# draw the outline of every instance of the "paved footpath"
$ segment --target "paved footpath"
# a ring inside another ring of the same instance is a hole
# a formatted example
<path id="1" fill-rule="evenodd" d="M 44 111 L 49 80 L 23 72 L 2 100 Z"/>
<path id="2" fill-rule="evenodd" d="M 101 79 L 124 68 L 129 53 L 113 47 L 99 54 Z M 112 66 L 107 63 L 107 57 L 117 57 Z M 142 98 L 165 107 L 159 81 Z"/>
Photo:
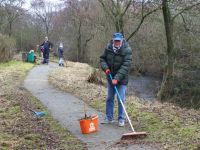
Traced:
<path id="1" fill-rule="evenodd" d="M 57 120 L 65 127 L 74 135 L 79 139 L 85 143 L 86 143 L 89 150 L 153 150 L 157 149 L 144 145 L 127 145 L 123 147 L 115 145 L 116 142 L 120 140 L 122 134 L 129 132 L 131 130 L 122 127 L 118 127 L 117 124 L 105 125 L 99 124 L 99 130 L 97 133 L 87 134 L 81 134 L 79 123 L 78 119 L 84 117 L 83 108 L 84 102 L 71 94 L 62 92 L 52 86 L 48 82 L 48 75 L 50 71 L 59 65 L 51 63 L 48 65 L 40 65 L 32 69 L 29 73 L 25 80 L 24 85 L 30 92 L 46 106 L 53 117 Z M 103 120 L 104 114 L 101 113 L 88 106 L 87 107 L 87 115 L 96 114 L 99 116 L 99 121 Z"/>

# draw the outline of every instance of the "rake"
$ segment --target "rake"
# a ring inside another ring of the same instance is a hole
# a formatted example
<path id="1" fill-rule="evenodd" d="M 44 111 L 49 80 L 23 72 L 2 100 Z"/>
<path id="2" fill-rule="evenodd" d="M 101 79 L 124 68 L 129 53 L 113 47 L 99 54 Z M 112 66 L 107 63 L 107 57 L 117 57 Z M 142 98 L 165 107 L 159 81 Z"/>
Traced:
<path id="1" fill-rule="evenodd" d="M 126 117 L 128 120 L 130 126 L 132 130 L 132 132 L 123 134 L 121 138 L 121 140 L 132 139 L 144 138 L 148 135 L 147 134 L 146 132 L 136 132 L 134 129 L 130 119 L 128 115 L 124 105 L 122 101 L 121 97 L 116 86 L 114 86 L 115 92 L 117 93 L 118 99 L 120 102 L 125 113 Z M 109 77 L 111 80 L 112 82 L 112 75 L 110 74 L 109 73 Z"/>

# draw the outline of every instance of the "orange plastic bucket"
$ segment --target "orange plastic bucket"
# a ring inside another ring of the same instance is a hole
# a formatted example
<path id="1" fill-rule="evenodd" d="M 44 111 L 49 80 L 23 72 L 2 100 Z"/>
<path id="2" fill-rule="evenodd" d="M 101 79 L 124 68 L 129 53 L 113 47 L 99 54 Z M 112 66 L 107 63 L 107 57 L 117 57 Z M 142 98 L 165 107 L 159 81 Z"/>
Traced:
<path id="1" fill-rule="evenodd" d="M 98 116 L 96 115 L 94 116 L 92 116 L 85 119 L 84 117 L 84 119 L 80 119 L 79 121 L 80 123 L 80 127 L 83 134 L 86 134 L 98 131 Z"/>

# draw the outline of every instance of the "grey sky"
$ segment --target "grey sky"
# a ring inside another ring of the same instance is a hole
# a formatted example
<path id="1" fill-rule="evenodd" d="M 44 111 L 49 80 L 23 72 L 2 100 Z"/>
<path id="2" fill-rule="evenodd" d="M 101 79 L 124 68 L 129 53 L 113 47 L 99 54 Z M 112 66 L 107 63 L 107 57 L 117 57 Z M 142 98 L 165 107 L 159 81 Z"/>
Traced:
<path id="1" fill-rule="evenodd" d="M 31 0 L 26 0 L 24 6 L 23 7 L 27 9 L 31 6 L 30 5 Z M 58 4 L 59 2 L 59 0 L 45 0 L 45 1 L 49 2 L 48 1 L 54 4 Z"/>

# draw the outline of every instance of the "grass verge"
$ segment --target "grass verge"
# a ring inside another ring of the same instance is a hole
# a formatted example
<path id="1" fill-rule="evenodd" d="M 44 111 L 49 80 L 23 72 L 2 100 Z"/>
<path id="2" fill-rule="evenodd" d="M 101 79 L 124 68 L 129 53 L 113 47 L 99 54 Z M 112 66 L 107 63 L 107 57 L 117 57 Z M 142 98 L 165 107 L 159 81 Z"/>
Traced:
<path id="1" fill-rule="evenodd" d="M 196 149 L 200 149 L 200 115 L 200 111 L 192 109 L 185 109 L 168 103 L 150 102 L 144 101 L 137 97 L 133 96 L 128 96 L 126 99 L 126 108 L 130 116 L 136 131 L 145 131 L 150 135 L 144 140 L 140 142 L 145 143 L 153 143 L 160 146 L 160 149 L 167 149 L 174 150 L 178 149 L 182 150 L 189 149 L 193 150 Z M 60 89 L 71 93 L 75 95 L 83 100 L 91 106 L 100 111 L 104 113 L 105 107 L 106 90 L 105 86 L 88 83 L 87 80 L 90 75 L 94 69 L 87 64 L 67 62 L 67 67 L 63 68 L 59 68 L 52 71 L 49 78 L 51 84 Z M 115 118 L 117 113 L 115 112 Z"/>
<path id="2" fill-rule="evenodd" d="M 29 63 L 24 63 L 17 61 L 10 61 L 12 62 L 0 64 L 0 149 L 5 150 L 18 149 L 22 150 L 33 149 L 59 149 L 76 150 L 78 149 L 83 150 L 87 149 L 86 146 L 73 136 L 72 137 L 71 133 L 61 126 L 58 122 L 53 119 L 51 115 L 43 105 L 25 89 L 23 88 L 22 84 L 26 74 L 34 65 Z M 42 118 L 38 118 L 29 110 L 44 111 L 48 113 Z"/>

